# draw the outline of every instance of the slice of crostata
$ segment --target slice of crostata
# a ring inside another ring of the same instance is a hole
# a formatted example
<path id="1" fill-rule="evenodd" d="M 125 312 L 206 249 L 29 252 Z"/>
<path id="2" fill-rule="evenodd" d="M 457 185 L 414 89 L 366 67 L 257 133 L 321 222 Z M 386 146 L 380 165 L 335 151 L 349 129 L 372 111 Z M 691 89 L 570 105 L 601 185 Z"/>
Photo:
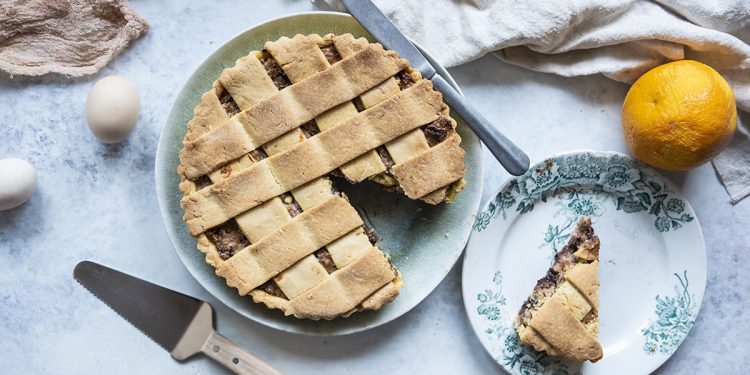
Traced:
<path id="1" fill-rule="evenodd" d="M 522 306 L 516 318 L 515 325 L 522 343 L 551 356 L 582 362 L 587 361 L 595 362 L 602 358 L 603 352 L 597 337 L 598 333 L 598 263 L 600 242 L 591 225 L 591 220 L 587 217 L 581 217 L 566 246 L 555 255 L 554 263 L 543 278 L 539 279 L 531 294 Z"/>

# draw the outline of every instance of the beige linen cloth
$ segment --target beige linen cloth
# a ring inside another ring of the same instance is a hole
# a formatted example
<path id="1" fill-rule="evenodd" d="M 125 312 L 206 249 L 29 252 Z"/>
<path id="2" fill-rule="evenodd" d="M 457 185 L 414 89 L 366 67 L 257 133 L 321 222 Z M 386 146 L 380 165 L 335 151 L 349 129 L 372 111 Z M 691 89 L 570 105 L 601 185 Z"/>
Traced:
<path id="1" fill-rule="evenodd" d="M 691 59 L 703 62 L 718 70 L 730 83 L 735 93 L 739 110 L 750 111 L 750 24 L 750 0 L 508 0 L 374 0 L 375 4 L 393 21 L 400 30 L 423 46 L 442 64 L 449 67 L 459 65 L 490 53 L 507 62 L 534 70 L 568 76 L 586 75 L 600 73 L 614 80 L 631 83 L 650 68 L 672 60 Z M 728 149 L 712 162 L 733 203 L 737 202 L 750 194 L 750 141 L 748 137 L 748 123 L 739 129 Z M 324 0 L 332 7 L 343 10 L 337 0 Z M 750 120 L 748 114 L 741 114 L 741 118 Z"/>
<path id="2" fill-rule="evenodd" d="M 80 76 L 96 73 L 149 28 L 148 24 L 133 11 L 126 0 L 0 0 L 0 69 L 12 75 L 22 75 L 35 76 L 51 73 L 57 73 L 69 76 Z"/>

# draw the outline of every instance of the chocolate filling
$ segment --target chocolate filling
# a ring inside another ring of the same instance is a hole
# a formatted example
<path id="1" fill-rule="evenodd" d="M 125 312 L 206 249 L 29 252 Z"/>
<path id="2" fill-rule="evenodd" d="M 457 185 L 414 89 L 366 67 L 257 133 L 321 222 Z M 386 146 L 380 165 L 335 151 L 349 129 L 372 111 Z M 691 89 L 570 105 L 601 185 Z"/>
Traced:
<path id="1" fill-rule="evenodd" d="M 198 190 L 200 190 L 212 184 L 212 182 L 208 176 L 207 175 L 203 175 L 192 181 L 195 183 L 197 191 Z"/>
<path id="2" fill-rule="evenodd" d="M 554 263 L 543 278 L 538 280 L 537 284 L 532 293 L 522 305 L 518 314 L 520 322 L 524 325 L 528 325 L 531 319 L 532 313 L 541 306 L 541 303 L 551 297 L 557 289 L 564 281 L 563 273 L 579 262 L 587 262 L 575 256 L 575 252 L 582 246 L 591 246 L 591 244 L 598 241 L 591 226 L 579 224 L 567 244 L 559 251 L 555 254 Z"/>
<path id="3" fill-rule="evenodd" d="M 301 207 L 291 194 L 287 193 L 281 195 L 282 201 L 286 207 L 291 217 L 294 217 L 303 212 Z"/>
<path id="4" fill-rule="evenodd" d="M 257 162 L 264 159 L 268 157 L 268 156 L 265 151 L 261 148 L 257 148 L 249 153 L 253 160 Z"/>
<path id="5" fill-rule="evenodd" d="M 352 102 L 355 106 L 356 110 L 359 112 L 361 112 L 365 110 L 365 108 L 361 98 L 359 97 L 355 97 Z"/>
<path id="6" fill-rule="evenodd" d="M 262 290 L 272 295 L 283 298 L 287 298 L 283 292 L 279 287 L 273 280 L 270 280 L 265 283 L 259 287 Z"/>
<path id="7" fill-rule="evenodd" d="M 387 171 L 390 171 L 391 168 L 395 163 L 385 147 L 381 146 L 376 149 L 378 154 L 383 162 L 385 166 Z"/>
<path id="8" fill-rule="evenodd" d="M 374 230 L 373 228 L 365 228 L 365 231 L 364 231 L 368 238 L 369 242 L 373 245 L 375 245 L 377 243 L 378 239 L 377 235 Z"/>
<path id="9" fill-rule="evenodd" d="M 312 120 L 300 126 L 300 128 L 303 132 L 307 139 L 308 138 L 312 137 L 317 134 L 320 133 L 320 129 L 319 129 L 315 120 Z"/>
<path id="10" fill-rule="evenodd" d="M 532 311 L 535 310 L 540 301 L 552 296 L 563 279 L 561 275 L 549 269 L 547 273 L 543 278 L 538 280 L 537 285 L 532 294 L 523 304 L 519 312 L 522 324 L 527 325 L 531 318 Z"/>
<path id="11" fill-rule="evenodd" d="M 333 44 L 331 44 L 326 46 L 320 47 L 321 50 L 329 63 L 330 64 L 332 65 L 338 61 L 340 61 L 342 58 Z"/>
<path id="12" fill-rule="evenodd" d="M 594 321 L 596 317 L 596 311 L 593 309 L 591 309 L 583 318 L 581 321 L 581 323 L 585 326 Z"/>
<path id="13" fill-rule="evenodd" d="M 225 91 L 219 99 L 219 100 L 223 108 L 230 117 L 235 115 L 241 111 L 238 106 L 234 100 L 228 92 Z"/>
<path id="14" fill-rule="evenodd" d="M 260 60 L 264 68 L 269 76 L 272 80 L 276 87 L 281 90 L 291 85 L 292 83 L 275 60 L 271 57 L 267 57 Z"/>
<path id="15" fill-rule="evenodd" d="M 238 226 L 235 220 L 231 220 L 218 227 L 211 229 L 206 232 L 207 237 L 214 243 L 221 258 L 226 260 L 244 248 L 250 245 L 250 243 Z"/>
<path id="16" fill-rule="evenodd" d="M 447 137 L 448 133 L 452 130 L 452 126 L 450 122 L 447 118 L 441 116 L 434 121 L 422 127 L 425 137 L 430 147 L 432 147 L 443 141 Z"/>
<path id="17" fill-rule="evenodd" d="M 405 70 L 398 73 L 397 73 L 396 77 L 398 80 L 398 84 L 400 89 L 403 90 L 407 88 L 412 86 L 415 82 L 410 74 Z"/>
<path id="18" fill-rule="evenodd" d="M 335 272 L 337 269 L 333 260 L 330 253 L 324 248 L 315 252 L 314 254 L 318 261 L 326 270 L 329 274 Z"/>

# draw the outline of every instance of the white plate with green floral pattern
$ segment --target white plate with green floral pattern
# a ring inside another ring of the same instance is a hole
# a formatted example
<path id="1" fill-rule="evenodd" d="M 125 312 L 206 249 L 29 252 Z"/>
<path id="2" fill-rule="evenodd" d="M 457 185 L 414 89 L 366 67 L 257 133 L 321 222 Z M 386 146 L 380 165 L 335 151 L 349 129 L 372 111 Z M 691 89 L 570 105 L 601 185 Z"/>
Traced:
<path id="1" fill-rule="evenodd" d="M 512 178 L 503 185 L 478 214 L 466 251 L 463 268 L 463 297 L 471 325 L 485 348 L 497 363 L 513 374 L 647 374 L 656 369 L 672 355 L 693 326 L 703 298 L 706 280 L 706 261 L 705 244 L 700 226 L 690 205 L 673 184 L 653 170 L 625 155 L 613 152 L 577 151 L 554 156 L 532 167 L 523 176 Z M 522 303 L 551 264 L 554 253 L 566 243 L 577 219 L 581 215 L 589 216 L 601 241 L 600 260 L 600 340 L 604 349 L 604 357 L 596 363 L 577 363 L 558 360 L 519 344 L 513 321 Z"/>

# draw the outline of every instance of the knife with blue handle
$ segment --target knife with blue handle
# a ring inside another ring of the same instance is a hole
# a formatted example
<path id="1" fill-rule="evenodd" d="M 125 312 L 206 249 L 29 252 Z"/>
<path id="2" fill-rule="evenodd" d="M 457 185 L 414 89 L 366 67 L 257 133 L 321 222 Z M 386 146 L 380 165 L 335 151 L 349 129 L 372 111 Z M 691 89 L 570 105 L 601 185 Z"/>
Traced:
<path id="1" fill-rule="evenodd" d="M 529 167 L 529 158 L 521 149 L 508 139 L 446 81 L 417 49 L 387 18 L 370 0 L 341 0 L 351 15 L 355 17 L 363 27 L 369 31 L 385 48 L 396 51 L 400 56 L 407 59 L 411 66 L 419 70 L 423 77 L 431 80 L 435 88 L 442 93 L 445 100 L 453 110 L 461 116 L 467 124 L 478 136 L 504 168 L 512 175 L 520 175 L 526 172 Z"/>

